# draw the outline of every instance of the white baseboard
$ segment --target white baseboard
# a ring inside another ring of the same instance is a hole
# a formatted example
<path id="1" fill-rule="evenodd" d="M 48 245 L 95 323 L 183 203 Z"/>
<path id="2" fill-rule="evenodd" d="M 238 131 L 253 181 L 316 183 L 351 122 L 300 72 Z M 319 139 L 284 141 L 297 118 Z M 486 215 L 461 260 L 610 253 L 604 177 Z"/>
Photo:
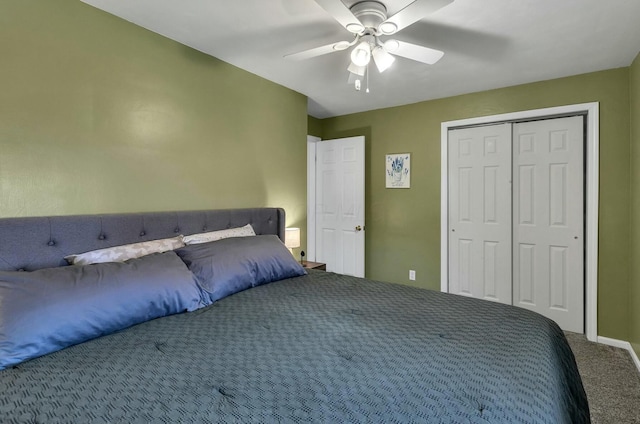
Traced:
<path id="1" fill-rule="evenodd" d="M 624 349 L 625 349 L 630 353 L 631 357 L 639 372 L 640 372 L 640 360 L 637 355 L 631 344 L 627 341 L 626 341 L 599 336 L 597 338 L 597 342 L 603 344 Z"/>

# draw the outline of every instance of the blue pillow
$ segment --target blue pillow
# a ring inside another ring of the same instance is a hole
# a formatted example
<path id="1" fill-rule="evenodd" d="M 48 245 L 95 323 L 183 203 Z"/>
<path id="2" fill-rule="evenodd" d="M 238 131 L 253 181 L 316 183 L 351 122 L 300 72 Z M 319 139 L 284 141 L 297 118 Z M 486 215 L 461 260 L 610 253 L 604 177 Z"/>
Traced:
<path id="1" fill-rule="evenodd" d="M 43 269 L 31 272 L 0 272 L 0 369 L 103 335 L 158 317 L 197 309 L 202 306 L 201 292 L 193 275 L 175 253 L 168 252 L 146 256 L 120 263 L 104 263 L 82 266 L 71 266 Z"/>
<path id="2" fill-rule="evenodd" d="M 306 274 L 304 268 L 298 263 L 278 237 L 274 235 L 259 235 L 251 237 L 228 238 L 212 242 L 185 246 L 175 251 L 183 260 L 196 277 L 205 293 L 203 297 L 211 303 L 240 291 L 263 284 Z"/>

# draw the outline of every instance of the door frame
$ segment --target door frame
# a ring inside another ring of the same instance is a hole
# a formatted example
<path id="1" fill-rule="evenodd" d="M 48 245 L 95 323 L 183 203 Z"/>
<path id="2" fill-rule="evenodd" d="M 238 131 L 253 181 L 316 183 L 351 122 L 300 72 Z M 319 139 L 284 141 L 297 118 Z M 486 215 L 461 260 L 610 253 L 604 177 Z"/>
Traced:
<path id="1" fill-rule="evenodd" d="M 316 241 L 316 221 L 315 210 L 316 188 L 316 161 L 317 143 L 323 140 L 319 137 L 308 135 L 307 138 L 307 247 L 307 260 L 312 261 L 316 261 L 316 253 L 315 249 Z"/>
<path id="2" fill-rule="evenodd" d="M 599 189 L 599 102 L 592 102 L 571 105 L 538 109 L 444 122 L 441 123 L 441 291 L 448 292 L 448 186 L 448 131 L 455 128 L 537 119 L 552 118 L 582 114 L 586 116 L 585 177 L 585 330 L 588 341 L 597 341 L 597 309 L 598 263 L 598 221 Z"/>

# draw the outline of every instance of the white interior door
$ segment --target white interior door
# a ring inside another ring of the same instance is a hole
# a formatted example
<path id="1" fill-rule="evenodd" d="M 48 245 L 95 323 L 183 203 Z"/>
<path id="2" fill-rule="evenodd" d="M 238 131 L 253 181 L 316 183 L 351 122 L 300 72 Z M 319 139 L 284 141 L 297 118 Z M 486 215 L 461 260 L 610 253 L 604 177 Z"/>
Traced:
<path id="1" fill-rule="evenodd" d="M 513 223 L 514 305 L 533 310 L 556 321 L 562 329 L 579 333 L 584 333 L 584 252 L 583 117 L 578 116 L 513 124 L 514 153 L 514 186 Z"/>
<path id="2" fill-rule="evenodd" d="M 342 139 L 327 140 L 316 143 L 316 231 L 315 260 L 327 264 L 327 271 L 356 276 L 364 278 L 365 230 L 364 160 L 365 136 L 360 136 Z"/>
<path id="3" fill-rule="evenodd" d="M 512 253 L 511 196 L 511 123 L 454 130 L 449 131 L 449 208 L 449 292 L 510 304 L 512 300 L 512 283 L 511 260 Z"/>

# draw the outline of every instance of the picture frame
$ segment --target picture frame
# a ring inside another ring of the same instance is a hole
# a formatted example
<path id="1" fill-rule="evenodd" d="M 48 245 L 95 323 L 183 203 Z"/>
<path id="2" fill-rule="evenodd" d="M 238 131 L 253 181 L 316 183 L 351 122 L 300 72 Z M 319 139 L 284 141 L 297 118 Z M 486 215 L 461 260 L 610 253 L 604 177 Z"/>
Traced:
<path id="1" fill-rule="evenodd" d="M 410 188 L 410 182 L 411 172 L 410 167 L 411 153 L 399 153 L 397 154 L 387 154 L 385 164 L 386 184 L 386 188 Z"/>

